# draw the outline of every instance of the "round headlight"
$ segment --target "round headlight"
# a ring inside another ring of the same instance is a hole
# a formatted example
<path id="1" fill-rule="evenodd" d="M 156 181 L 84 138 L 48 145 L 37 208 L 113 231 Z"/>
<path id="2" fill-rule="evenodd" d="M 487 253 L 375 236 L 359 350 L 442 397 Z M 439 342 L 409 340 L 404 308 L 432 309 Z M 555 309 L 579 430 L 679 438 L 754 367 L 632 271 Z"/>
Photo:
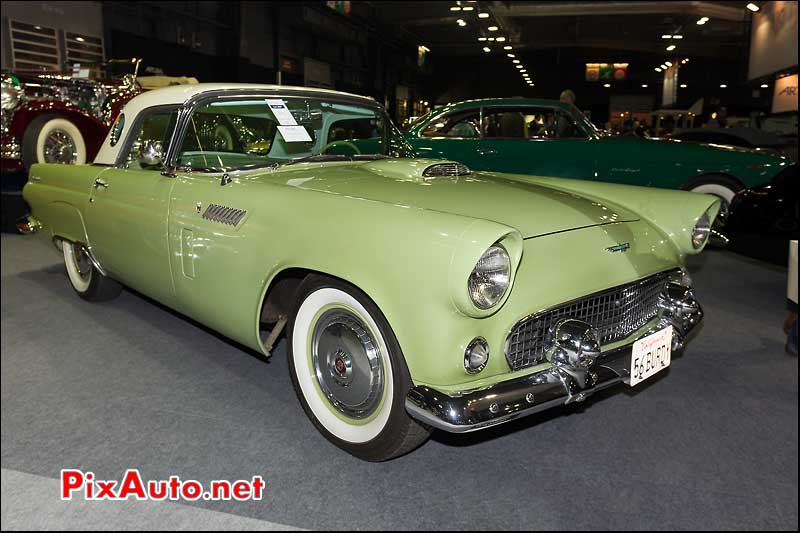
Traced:
<path id="1" fill-rule="evenodd" d="M 692 232 L 692 244 L 695 249 L 701 249 L 708 239 L 711 231 L 711 222 L 707 213 L 704 213 L 697 222 Z"/>
<path id="2" fill-rule="evenodd" d="M 0 107 L 4 110 L 10 110 L 15 108 L 19 104 L 21 93 L 21 88 L 10 81 L 8 81 L 4 78 L 0 84 Z"/>
<path id="3" fill-rule="evenodd" d="M 501 300 L 509 286 L 511 274 L 511 263 L 507 251 L 500 244 L 495 244 L 483 253 L 470 275 L 468 281 L 468 291 L 473 304 L 480 309 L 484 310 L 493 307 Z"/>

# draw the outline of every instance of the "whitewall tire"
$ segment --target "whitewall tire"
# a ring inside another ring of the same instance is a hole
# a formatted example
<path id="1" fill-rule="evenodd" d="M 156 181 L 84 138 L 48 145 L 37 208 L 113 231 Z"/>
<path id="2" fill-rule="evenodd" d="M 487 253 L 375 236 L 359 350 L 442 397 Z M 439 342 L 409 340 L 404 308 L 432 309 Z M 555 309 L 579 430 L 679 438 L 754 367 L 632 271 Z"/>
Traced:
<path id="1" fill-rule="evenodd" d="M 320 276 L 309 276 L 298 289 L 298 298 L 288 330 L 288 359 L 294 387 L 306 413 L 320 432 L 337 446 L 362 459 L 380 461 L 401 455 L 415 448 L 427 439 L 429 430 L 410 418 L 405 410 L 405 397 L 412 385 L 400 348 L 386 320 L 371 300 L 359 290 L 343 282 Z"/>
<path id="2" fill-rule="evenodd" d="M 27 168 L 36 163 L 83 164 L 87 163 L 87 152 L 84 138 L 79 128 L 70 120 L 53 115 L 47 115 L 38 117 L 32 121 L 25 131 L 23 138 L 23 160 Z"/>
<path id="3" fill-rule="evenodd" d="M 112 299 L 119 295 L 122 288 L 120 284 L 104 275 L 94 266 L 85 247 L 62 239 L 61 244 L 68 277 L 73 289 L 81 298 L 91 301 L 103 301 Z"/>

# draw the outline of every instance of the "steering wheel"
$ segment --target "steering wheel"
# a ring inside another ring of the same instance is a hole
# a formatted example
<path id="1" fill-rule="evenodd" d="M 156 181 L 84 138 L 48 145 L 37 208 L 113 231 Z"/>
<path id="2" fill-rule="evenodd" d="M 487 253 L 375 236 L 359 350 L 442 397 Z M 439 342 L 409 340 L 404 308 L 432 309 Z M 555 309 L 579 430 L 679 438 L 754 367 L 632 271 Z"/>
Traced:
<path id="1" fill-rule="evenodd" d="M 340 140 L 342 141 L 334 141 L 327 144 L 320 150 L 320 154 L 327 154 L 328 150 L 339 147 L 345 147 L 349 148 L 354 152 L 352 155 L 361 155 L 361 152 L 357 145 L 349 141 Z M 350 155 L 352 154 L 341 154 L 344 155 Z"/>

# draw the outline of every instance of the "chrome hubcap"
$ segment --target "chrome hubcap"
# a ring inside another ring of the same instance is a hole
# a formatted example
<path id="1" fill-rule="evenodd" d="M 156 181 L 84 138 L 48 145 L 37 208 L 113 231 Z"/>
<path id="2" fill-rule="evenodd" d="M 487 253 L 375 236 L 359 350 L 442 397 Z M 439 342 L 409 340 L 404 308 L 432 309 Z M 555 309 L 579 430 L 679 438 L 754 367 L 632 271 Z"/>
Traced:
<path id="1" fill-rule="evenodd" d="M 92 264 L 87 252 L 83 246 L 77 244 L 73 244 L 73 255 L 76 268 L 79 275 L 83 280 L 88 280 L 90 277 L 92 269 Z"/>
<path id="2" fill-rule="evenodd" d="M 45 162 L 50 163 L 72 164 L 76 162 L 78 155 L 74 140 L 65 130 L 55 129 L 50 132 L 45 140 L 43 149 Z"/>
<path id="3" fill-rule="evenodd" d="M 384 376 L 379 348 L 368 329 L 358 317 L 349 311 L 341 309 L 325 311 L 316 324 L 312 336 L 312 362 L 317 381 L 324 395 L 335 409 L 348 417 L 358 419 L 367 417 L 374 412 L 380 403 Z"/>

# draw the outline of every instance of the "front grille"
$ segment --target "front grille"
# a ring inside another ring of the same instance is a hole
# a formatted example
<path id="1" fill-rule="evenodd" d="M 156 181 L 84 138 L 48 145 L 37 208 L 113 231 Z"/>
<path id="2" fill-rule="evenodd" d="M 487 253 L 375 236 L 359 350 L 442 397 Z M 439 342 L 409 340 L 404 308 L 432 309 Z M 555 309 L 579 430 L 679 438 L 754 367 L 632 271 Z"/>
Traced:
<path id="1" fill-rule="evenodd" d="M 644 279 L 596 293 L 523 319 L 514 326 L 506 341 L 506 358 L 513 371 L 543 362 L 545 357 L 544 350 L 545 338 L 550 327 L 561 318 L 574 318 L 585 322 L 597 329 L 601 345 L 605 345 L 625 338 L 652 320 L 659 312 L 659 296 L 664 290 L 670 276 L 669 272 L 663 272 Z"/>

